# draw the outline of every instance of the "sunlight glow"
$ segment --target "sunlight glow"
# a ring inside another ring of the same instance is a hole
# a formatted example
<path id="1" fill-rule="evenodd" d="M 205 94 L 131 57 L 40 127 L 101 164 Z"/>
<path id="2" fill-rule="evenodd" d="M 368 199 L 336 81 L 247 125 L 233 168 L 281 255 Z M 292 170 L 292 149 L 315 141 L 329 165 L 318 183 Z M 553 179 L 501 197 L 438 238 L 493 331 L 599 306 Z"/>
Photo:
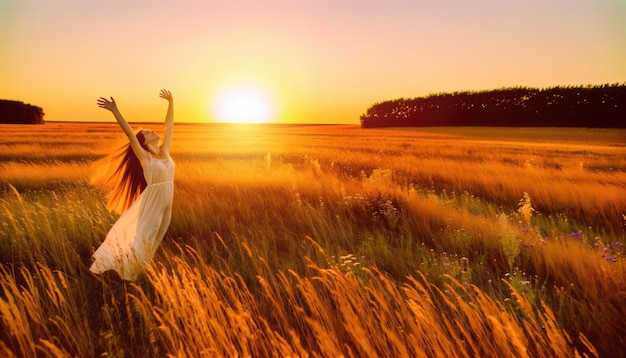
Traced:
<path id="1" fill-rule="evenodd" d="M 274 122 L 276 115 L 276 110 L 274 101 L 268 92 L 262 88 L 251 86 L 239 86 L 229 88 L 221 92 L 214 100 L 211 106 L 211 111 L 214 119 L 220 122 L 233 123 L 265 123 Z"/>

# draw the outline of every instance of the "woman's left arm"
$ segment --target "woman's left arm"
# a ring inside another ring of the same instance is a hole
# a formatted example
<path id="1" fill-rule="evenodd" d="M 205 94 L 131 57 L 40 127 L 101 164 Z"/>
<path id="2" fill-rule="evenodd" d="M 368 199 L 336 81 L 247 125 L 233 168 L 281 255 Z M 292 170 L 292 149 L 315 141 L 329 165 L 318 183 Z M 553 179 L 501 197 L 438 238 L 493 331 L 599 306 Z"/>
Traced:
<path id="1" fill-rule="evenodd" d="M 170 147 L 172 142 L 173 130 L 173 115 L 174 117 L 173 110 L 174 112 L 173 103 L 173 97 L 170 91 L 162 89 L 158 97 L 165 98 L 168 102 L 168 106 L 167 113 L 165 119 L 164 125 L 165 129 L 163 142 L 160 148 L 169 154 Z"/>

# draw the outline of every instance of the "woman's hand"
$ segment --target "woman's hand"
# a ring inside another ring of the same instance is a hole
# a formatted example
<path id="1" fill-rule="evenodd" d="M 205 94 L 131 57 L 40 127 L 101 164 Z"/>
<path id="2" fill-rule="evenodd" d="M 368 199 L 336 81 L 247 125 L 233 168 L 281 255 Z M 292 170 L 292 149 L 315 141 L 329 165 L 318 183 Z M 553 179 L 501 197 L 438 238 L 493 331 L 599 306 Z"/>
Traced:
<path id="1" fill-rule="evenodd" d="M 163 89 L 160 92 L 159 97 L 163 98 L 171 102 L 173 101 L 173 97 L 170 91 Z"/>
<path id="2" fill-rule="evenodd" d="M 101 98 L 98 98 L 97 103 L 100 108 L 103 108 L 109 110 L 113 112 L 113 111 L 117 110 L 117 106 L 115 101 L 113 97 L 110 97 L 110 101 L 103 97 L 99 97 Z"/>

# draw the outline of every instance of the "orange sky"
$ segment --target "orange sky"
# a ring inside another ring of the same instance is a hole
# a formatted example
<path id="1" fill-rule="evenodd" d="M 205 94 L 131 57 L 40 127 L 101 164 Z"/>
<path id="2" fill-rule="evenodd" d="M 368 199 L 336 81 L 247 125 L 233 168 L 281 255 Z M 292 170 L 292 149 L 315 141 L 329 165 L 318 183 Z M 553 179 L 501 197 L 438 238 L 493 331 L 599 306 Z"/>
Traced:
<path id="1" fill-rule="evenodd" d="M 520 85 L 538 87 L 626 82 L 626 0 L 529 0 L 523 1 L 469 0 L 323 0 L 309 1 L 287 0 L 248 1 L 228 0 L 113 0 L 102 2 L 87 0 L 0 0 L 0 98 L 18 100 L 44 107 L 47 120 L 83 120 L 112 121 L 110 114 L 94 105 L 98 96 L 114 96 L 126 118 L 131 121 L 161 121 L 164 115 L 165 103 L 157 97 L 160 88 L 169 88 L 176 98 L 176 121 L 207 122 L 216 120 L 210 108 L 216 97 L 226 88 L 241 85 L 251 85 L 264 90 L 275 100 L 277 122 L 336 123 L 359 123 L 359 116 L 376 102 L 401 97 L 421 96 L 436 92 L 488 89 Z"/>

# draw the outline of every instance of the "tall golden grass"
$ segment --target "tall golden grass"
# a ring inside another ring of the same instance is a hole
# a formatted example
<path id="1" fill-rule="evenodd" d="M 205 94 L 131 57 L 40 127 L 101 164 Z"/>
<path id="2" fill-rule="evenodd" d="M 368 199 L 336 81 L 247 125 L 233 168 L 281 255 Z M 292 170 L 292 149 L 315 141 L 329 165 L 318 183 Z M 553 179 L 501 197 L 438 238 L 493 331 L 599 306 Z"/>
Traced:
<path id="1" fill-rule="evenodd" d="M 1 126 L 7 140 L 0 144 L 0 325 L 0 351 L 6 356 L 333 356 L 617 356 L 625 354 L 626 268 L 623 261 L 626 217 L 626 136 L 620 130 L 455 128 L 362 130 L 354 126 L 273 126 L 178 125 L 173 155 L 177 163 L 175 209 L 172 225 L 147 276 L 135 283 L 123 282 L 113 272 L 98 276 L 88 274 L 91 253 L 101 242 L 116 217 L 105 209 L 103 194 L 87 185 L 92 163 L 102 151 L 123 137 L 114 124 L 48 124 L 44 126 Z"/>

